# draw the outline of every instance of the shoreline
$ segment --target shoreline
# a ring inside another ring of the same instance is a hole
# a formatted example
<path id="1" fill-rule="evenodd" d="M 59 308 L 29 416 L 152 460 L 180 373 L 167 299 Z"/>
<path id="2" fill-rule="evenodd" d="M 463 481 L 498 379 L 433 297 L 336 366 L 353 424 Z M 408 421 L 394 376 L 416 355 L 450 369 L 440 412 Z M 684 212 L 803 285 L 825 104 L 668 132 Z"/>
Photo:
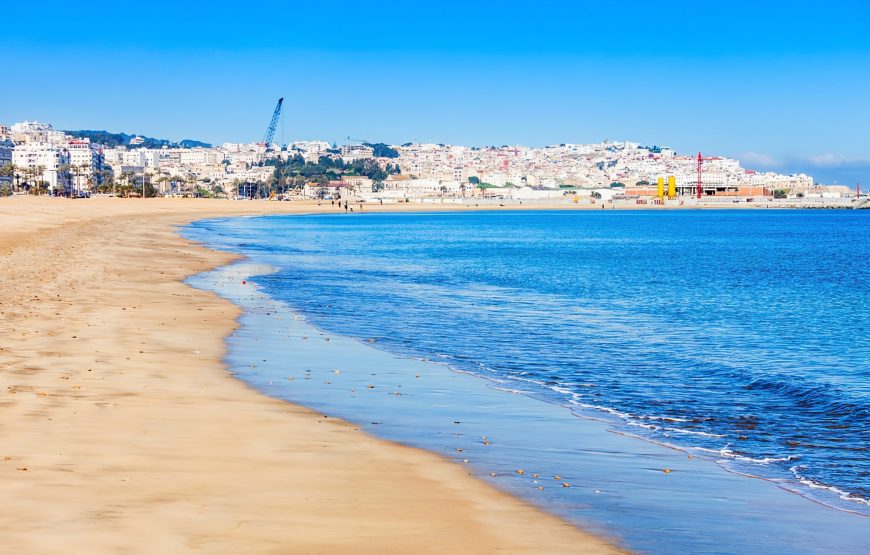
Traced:
<path id="1" fill-rule="evenodd" d="M 296 549 L 312 552 L 486 552 L 490 551 L 619 553 L 608 543 L 470 476 L 463 468 L 428 452 L 377 439 L 346 422 L 325 418 L 314 411 L 260 394 L 233 377 L 221 361 L 241 310 L 227 302 L 182 283 L 189 277 L 239 258 L 202 247 L 177 235 L 179 226 L 201 218 L 281 213 L 336 212 L 328 207 L 290 203 L 234 203 L 193 199 L 106 200 L 18 199 L 0 203 L 3 286 L 0 293 L 6 343 L 0 351 L 2 406 L 0 470 L 7 476 L 0 486 L 0 500 L 17 511 L 0 518 L 1 545 L 9 551 L 75 550 L 96 552 L 146 546 L 166 551 L 259 552 Z"/>
<path id="2" fill-rule="evenodd" d="M 227 363 L 240 379 L 263 393 L 350 420 L 374 435 L 434 453 L 461 467 L 464 462 L 480 478 L 578 525 L 608 536 L 608 529 L 619 535 L 627 548 L 646 553 L 716 549 L 729 545 L 737 552 L 753 552 L 737 534 L 737 529 L 754 543 L 769 534 L 761 544 L 772 553 L 792 552 L 796 544 L 848 551 L 860 543 L 861 533 L 854 519 L 865 515 L 836 507 L 794 490 L 781 481 L 728 470 L 712 457 L 692 455 L 677 447 L 612 429 L 613 422 L 569 412 L 565 406 L 528 395 L 510 395 L 481 376 L 452 368 L 448 363 L 415 358 L 383 350 L 356 337 L 342 335 L 307 322 L 306 317 L 268 294 L 256 280 L 269 272 L 263 262 L 245 255 L 245 259 L 196 277 L 194 286 L 216 292 L 244 308 L 239 328 L 231 341 Z M 533 454 L 532 459 L 519 460 L 509 451 L 518 437 L 511 435 L 512 429 L 524 429 L 523 437 L 533 437 L 534 426 L 521 427 L 533 421 L 550 423 L 548 427 L 562 445 L 578 446 L 568 459 L 554 459 L 546 455 L 547 445 L 524 443 L 517 449 Z M 457 437 L 432 440 L 437 435 L 458 435 L 432 422 L 450 422 L 456 420 L 462 423 L 460 436 L 468 437 L 468 444 Z M 386 396 L 401 390 L 402 397 L 384 397 L 402 410 L 385 408 L 388 402 L 350 401 L 349 397 Z M 427 390 L 451 391 L 452 406 L 446 407 L 440 399 L 421 399 Z M 570 490 L 552 489 L 548 478 L 555 472 L 573 484 Z M 535 471 L 546 477 L 547 495 L 527 483 Z M 519 411 L 512 417 L 507 410 L 468 411 L 464 408 L 486 406 Z M 706 545 L 679 544 L 707 534 Z M 494 440 L 493 447 L 479 447 L 481 434 Z M 789 530 L 803 538 L 799 541 L 788 540 Z M 805 530 L 793 530 L 794 522 L 804 522 Z M 516 476 L 515 469 L 524 467 L 526 476 Z M 582 495 L 566 501 L 559 494 Z M 331 338 L 327 344 L 317 340 L 319 335 Z M 667 537 L 658 537 L 661 529 L 670 530 Z M 426 370 L 429 365 L 439 368 L 434 373 Z M 573 470 L 566 462 L 580 462 Z M 673 534 L 683 532 L 683 541 Z M 277 343 L 269 338 L 278 333 Z"/>

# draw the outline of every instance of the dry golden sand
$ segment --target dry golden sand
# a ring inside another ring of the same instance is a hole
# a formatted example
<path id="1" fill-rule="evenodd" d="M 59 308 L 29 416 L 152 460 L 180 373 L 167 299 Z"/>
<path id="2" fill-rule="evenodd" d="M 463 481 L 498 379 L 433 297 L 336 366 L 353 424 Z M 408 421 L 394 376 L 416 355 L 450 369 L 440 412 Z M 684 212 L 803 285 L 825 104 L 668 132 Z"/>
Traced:
<path id="1" fill-rule="evenodd" d="M 616 553 L 617 549 L 468 475 L 466 469 L 424 451 L 403 447 L 370 436 L 351 425 L 257 393 L 230 376 L 221 363 L 225 336 L 233 330 L 238 311 L 234 305 L 181 283 L 184 277 L 230 261 L 229 255 L 204 249 L 179 238 L 173 227 L 206 216 L 265 212 L 334 211 L 333 207 L 282 203 L 163 199 L 65 199 L 0 198 L 0 514 L 0 553 L 174 553 L 194 551 L 213 553 Z"/>

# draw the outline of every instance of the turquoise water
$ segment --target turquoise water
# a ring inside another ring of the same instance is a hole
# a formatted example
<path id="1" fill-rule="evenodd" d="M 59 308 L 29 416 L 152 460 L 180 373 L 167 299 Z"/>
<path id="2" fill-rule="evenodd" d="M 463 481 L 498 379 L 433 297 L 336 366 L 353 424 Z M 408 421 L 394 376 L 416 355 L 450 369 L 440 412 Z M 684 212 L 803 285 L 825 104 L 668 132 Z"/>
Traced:
<path id="1" fill-rule="evenodd" d="M 672 212 L 500 212 L 496 213 L 337 215 L 201 221 L 186 230 L 188 235 L 217 247 L 245 253 L 276 271 L 253 279 L 268 297 L 285 304 L 321 332 L 359 339 L 388 353 L 440 362 L 522 396 L 508 395 L 478 420 L 503 416 L 515 431 L 542 421 L 531 405 L 515 414 L 516 399 L 549 405 L 560 413 L 604 420 L 608 429 L 676 448 L 736 473 L 759 477 L 806 497 L 807 511 L 867 513 L 870 490 L 870 341 L 866 309 L 870 304 L 870 214 L 856 211 L 678 211 Z M 397 415 L 337 396 L 324 386 L 304 397 L 269 382 L 294 366 L 290 362 L 270 373 L 263 367 L 245 378 L 272 394 L 325 409 L 372 427 L 374 432 L 434 450 L 450 448 L 449 432 L 433 426 L 430 439 L 420 439 Z M 683 512 L 672 504 L 657 523 L 635 522 L 642 530 L 625 539 L 630 547 L 664 553 L 676 547 L 702 550 L 691 527 L 662 544 L 649 538 Z M 565 446 L 539 429 L 532 438 L 513 436 L 514 450 L 499 457 L 523 461 L 522 450 L 534 450 L 557 469 L 574 464 L 551 453 Z M 603 528 L 629 518 L 630 510 L 623 505 L 591 516 Z M 577 503 L 549 493 L 541 504 L 571 518 Z M 547 413 L 563 439 L 583 422 Z M 254 346 L 231 341 L 231 361 L 241 367 Z M 496 462 L 478 454 L 470 463 L 482 474 Z M 866 518 L 849 514 L 846 529 L 866 527 Z M 432 416 L 435 402 L 416 406 L 424 420 Z M 770 544 L 769 552 L 789 552 L 788 545 Z M 638 498 L 636 510 L 650 509 Z M 654 491 L 642 498 L 654 503 Z"/>

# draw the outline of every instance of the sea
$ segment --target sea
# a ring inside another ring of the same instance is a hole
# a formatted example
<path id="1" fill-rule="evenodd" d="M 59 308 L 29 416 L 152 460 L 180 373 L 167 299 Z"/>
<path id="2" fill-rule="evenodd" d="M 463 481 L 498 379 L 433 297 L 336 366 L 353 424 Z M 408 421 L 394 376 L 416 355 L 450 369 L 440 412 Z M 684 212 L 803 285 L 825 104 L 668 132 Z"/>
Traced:
<path id="1" fill-rule="evenodd" d="M 268 394 L 342 417 L 381 437 L 437 452 L 506 490 L 633 550 L 650 553 L 695 552 L 747 553 L 854 552 L 870 541 L 870 212 L 849 210 L 727 210 L 691 211 L 524 211 L 331 214 L 202 220 L 187 227 L 183 234 L 208 246 L 246 255 L 245 261 L 191 279 L 193 285 L 219 293 L 246 308 L 237 333 L 229 339 L 227 362 L 240 378 Z"/>

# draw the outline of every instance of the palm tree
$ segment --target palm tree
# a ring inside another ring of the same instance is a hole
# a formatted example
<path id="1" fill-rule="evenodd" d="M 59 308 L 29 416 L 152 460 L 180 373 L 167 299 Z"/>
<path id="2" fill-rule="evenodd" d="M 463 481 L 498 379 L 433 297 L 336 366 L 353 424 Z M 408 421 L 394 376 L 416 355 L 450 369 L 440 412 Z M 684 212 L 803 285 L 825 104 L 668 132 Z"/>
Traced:
<path id="1" fill-rule="evenodd" d="M 129 196 L 129 193 L 132 188 L 131 181 L 135 174 L 131 172 L 127 171 L 128 172 L 122 172 L 120 178 L 122 182 L 120 186 L 120 190 L 121 194 L 125 197 Z"/>
<path id="2" fill-rule="evenodd" d="M 146 181 L 149 174 L 147 168 L 143 168 L 142 178 L 141 185 L 141 198 L 146 198 L 147 194 Z"/>
<path id="3" fill-rule="evenodd" d="M 82 192 L 82 184 L 86 185 L 85 188 L 89 189 L 91 172 L 89 164 L 83 163 L 83 164 L 74 166 L 74 171 L 73 176 L 75 185 L 75 189 L 78 195 Z M 79 178 L 85 178 L 84 180 Z"/>
<path id="4" fill-rule="evenodd" d="M 185 184 L 191 187 L 185 187 L 187 193 L 193 194 L 196 190 L 197 176 L 191 173 L 186 176 L 185 180 Z"/>
<path id="5" fill-rule="evenodd" d="M 20 192 L 21 180 L 22 175 L 21 174 L 22 168 L 16 165 L 12 164 L 11 166 L 13 171 L 13 191 L 17 191 Z"/>
<path id="6" fill-rule="evenodd" d="M 43 177 L 45 170 L 45 166 L 38 165 L 26 168 L 25 170 L 25 174 L 27 178 L 28 194 L 40 195 L 47 192 L 46 186 L 48 184 L 44 181 Z"/>
<path id="7" fill-rule="evenodd" d="M 56 173 L 56 180 L 55 195 L 59 194 L 57 189 L 63 184 L 63 190 L 61 194 L 64 196 L 68 196 L 69 192 L 69 188 L 67 186 L 69 182 L 69 178 L 73 165 L 66 163 L 62 164 L 59 164 Z"/>
<path id="8" fill-rule="evenodd" d="M 94 194 L 96 191 L 96 187 L 98 179 L 97 177 L 97 173 L 92 165 L 85 164 L 81 167 L 85 168 L 85 185 L 87 186 L 87 190 L 89 194 Z"/>
<path id="9" fill-rule="evenodd" d="M 100 189 L 104 192 L 108 192 L 110 186 L 111 186 L 111 190 L 114 196 L 115 190 L 115 184 L 114 175 L 112 171 L 107 168 L 99 171 L 99 183 Z"/>
<path id="10" fill-rule="evenodd" d="M 25 183 L 27 194 L 30 194 L 34 179 L 35 171 L 35 167 L 31 166 L 28 166 L 23 169 L 23 176 L 25 180 Z"/>
<path id="11" fill-rule="evenodd" d="M 166 192 L 166 187 L 169 182 L 170 182 L 170 178 L 169 177 L 165 175 L 161 175 L 157 180 L 158 183 L 160 188 L 160 193 L 165 194 Z"/>
<path id="12" fill-rule="evenodd" d="M 0 177 L 9 177 L 12 184 L 10 187 L 10 193 L 14 191 L 14 183 L 12 179 L 15 174 L 16 167 L 12 163 L 8 163 L 0 166 Z"/>
<path id="13" fill-rule="evenodd" d="M 39 165 L 32 168 L 31 167 L 37 196 L 45 193 L 43 192 L 47 192 L 46 183 L 43 178 L 45 171 L 45 166 Z"/>

